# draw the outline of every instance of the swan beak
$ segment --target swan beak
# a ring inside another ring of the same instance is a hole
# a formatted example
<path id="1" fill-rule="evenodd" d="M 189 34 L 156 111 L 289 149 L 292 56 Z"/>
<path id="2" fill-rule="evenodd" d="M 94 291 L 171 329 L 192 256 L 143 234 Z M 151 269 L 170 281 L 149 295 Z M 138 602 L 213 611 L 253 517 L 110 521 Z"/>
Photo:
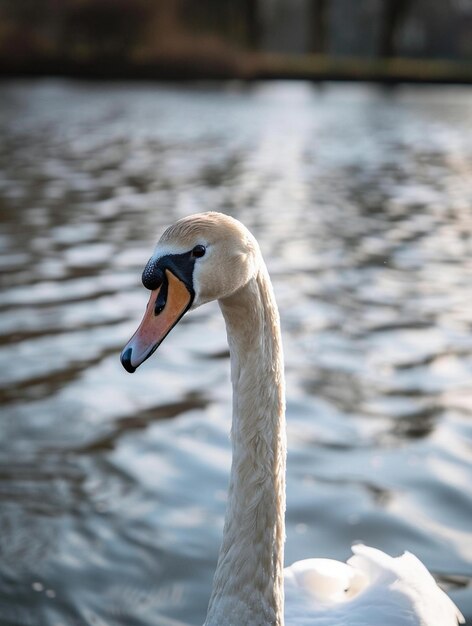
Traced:
<path id="1" fill-rule="evenodd" d="M 192 295 L 185 283 L 175 276 L 170 270 L 165 269 L 165 279 L 159 287 L 151 292 L 144 316 L 138 328 L 121 353 L 121 362 L 123 366 L 129 373 L 133 373 L 146 359 L 150 357 L 167 335 L 188 309 L 192 302 Z"/>

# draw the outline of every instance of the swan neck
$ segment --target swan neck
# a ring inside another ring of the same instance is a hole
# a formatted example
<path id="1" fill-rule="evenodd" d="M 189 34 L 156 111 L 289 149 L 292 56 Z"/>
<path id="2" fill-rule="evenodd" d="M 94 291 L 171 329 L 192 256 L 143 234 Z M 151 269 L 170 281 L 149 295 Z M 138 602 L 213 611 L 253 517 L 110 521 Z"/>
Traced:
<path id="1" fill-rule="evenodd" d="M 219 302 L 226 323 L 231 359 L 231 371 L 233 390 L 233 418 L 231 431 L 233 456 L 223 538 L 207 617 L 206 626 L 233 624 L 252 626 L 283 626 L 283 559 L 285 496 L 285 464 L 286 450 L 283 360 L 278 309 L 265 265 L 261 264 L 260 272 L 234 295 Z"/>

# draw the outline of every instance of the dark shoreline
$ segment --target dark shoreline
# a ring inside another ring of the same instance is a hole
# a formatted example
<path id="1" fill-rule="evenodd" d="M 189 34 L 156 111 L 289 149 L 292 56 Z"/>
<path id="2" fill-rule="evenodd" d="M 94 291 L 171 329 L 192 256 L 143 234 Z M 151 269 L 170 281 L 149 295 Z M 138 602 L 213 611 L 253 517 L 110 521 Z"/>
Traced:
<path id="1" fill-rule="evenodd" d="M 263 55 L 228 57 L 217 57 L 196 58 L 165 58 L 143 62 L 104 60 L 82 62 L 53 59 L 38 59 L 22 63 L 0 60 L 0 79 L 51 77 L 72 78 L 92 80 L 132 80 L 171 81 L 194 80 L 307 80 L 317 82 L 329 81 L 350 82 L 372 82 L 390 85 L 401 83 L 424 84 L 472 84 L 472 63 L 437 60 L 407 59 L 376 60 L 352 58 L 332 58 L 309 56 Z"/>

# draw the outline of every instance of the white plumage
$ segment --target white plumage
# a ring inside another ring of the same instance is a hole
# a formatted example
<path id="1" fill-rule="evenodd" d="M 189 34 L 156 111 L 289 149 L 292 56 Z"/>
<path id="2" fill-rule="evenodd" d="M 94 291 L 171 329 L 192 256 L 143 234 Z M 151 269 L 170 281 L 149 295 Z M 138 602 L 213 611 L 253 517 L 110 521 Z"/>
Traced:
<path id="1" fill-rule="evenodd" d="M 230 350 L 233 391 L 233 409 L 232 438 L 233 456 L 223 537 L 205 626 L 374 626 L 456 626 L 464 621 L 462 615 L 419 560 L 408 552 L 395 559 L 376 549 L 358 544 L 352 548 L 354 554 L 346 563 L 325 559 L 309 559 L 297 562 L 283 571 L 286 455 L 284 374 L 279 317 L 270 279 L 256 240 L 241 223 L 223 214 L 208 213 L 191 216 L 179 221 L 164 233 L 146 269 L 143 280 L 152 293 L 143 321 L 122 353 L 122 363 L 131 373 L 150 355 L 188 308 L 193 308 L 212 300 L 218 300 L 225 319 Z"/>
<path id="2" fill-rule="evenodd" d="M 377 549 L 359 544 L 352 547 L 354 555 L 345 563 L 327 559 L 309 559 L 297 562 L 285 570 L 285 619 L 288 626 L 368 626 L 376 624 L 382 626 L 454 626 L 464 623 L 464 618 L 451 600 L 437 585 L 434 579 L 423 564 L 413 554 L 406 552 L 400 557 L 394 558 Z"/>

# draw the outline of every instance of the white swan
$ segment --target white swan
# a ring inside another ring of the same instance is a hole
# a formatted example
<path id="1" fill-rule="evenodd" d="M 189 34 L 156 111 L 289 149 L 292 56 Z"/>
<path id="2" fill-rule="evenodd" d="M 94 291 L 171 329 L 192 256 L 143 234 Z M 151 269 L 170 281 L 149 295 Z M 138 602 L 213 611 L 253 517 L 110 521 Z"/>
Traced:
<path id="1" fill-rule="evenodd" d="M 256 240 L 240 222 L 223 214 L 207 212 L 182 219 L 165 231 L 143 273 L 143 283 L 152 293 L 141 325 L 121 353 L 122 364 L 132 373 L 154 350 L 187 310 L 217 298 L 225 320 L 230 350 L 233 393 L 232 445 L 233 457 L 223 537 L 205 626 L 279 626 L 286 625 L 345 626 L 454 626 L 465 621 L 456 606 L 438 586 L 423 564 L 410 553 L 394 559 L 379 550 L 361 545 L 352 547 L 354 554 L 347 563 L 324 559 L 309 559 L 297 562 L 283 571 L 286 443 L 283 360 L 278 312 L 269 276 Z"/>

